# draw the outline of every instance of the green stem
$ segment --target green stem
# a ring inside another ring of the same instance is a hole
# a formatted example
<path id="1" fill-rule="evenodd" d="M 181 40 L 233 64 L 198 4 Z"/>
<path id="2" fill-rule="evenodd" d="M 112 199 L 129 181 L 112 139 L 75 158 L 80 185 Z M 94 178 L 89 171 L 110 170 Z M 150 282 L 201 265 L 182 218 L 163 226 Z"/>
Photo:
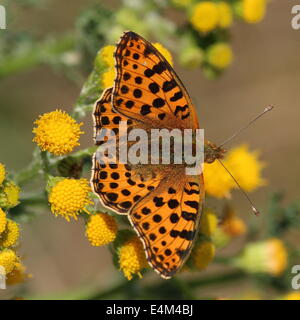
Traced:
<path id="1" fill-rule="evenodd" d="M 40 192 L 42 193 L 34 193 L 26 194 L 21 197 L 20 201 L 22 205 L 31 205 L 29 206 L 36 205 L 42 205 L 47 206 L 47 200 L 44 192 Z"/>
<path id="2" fill-rule="evenodd" d="M 41 151 L 41 156 L 43 169 L 45 180 L 48 181 L 48 178 L 50 174 L 50 169 L 49 156 L 48 152 L 45 151 Z"/>
<path id="3" fill-rule="evenodd" d="M 71 155 L 73 159 L 74 158 L 77 159 L 81 159 L 85 157 L 92 156 L 96 151 L 98 147 L 99 146 L 94 146 L 84 149 L 80 150 L 76 152 Z"/>
<path id="4" fill-rule="evenodd" d="M 230 282 L 239 281 L 247 278 L 247 274 L 243 272 L 239 271 L 233 271 L 218 275 L 214 275 L 207 277 L 202 277 L 190 280 L 185 280 L 177 278 L 172 279 L 173 283 L 177 285 L 183 293 L 185 299 L 195 299 L 195 295 L 191 291 L 199 287 L 214 285 L 218 285 Z M 89 295 L 84 298 L 90 300 L 94 300 L 107 299 L 113 296 L 122 294 L 135 285 L 134 281 L 139 281 L 137 280 L 126 281 L 119 284 L 103 292 L 96 292 Z M 161 282 L 157 282 L 149 286 L 147 286 L 146 291 L 151 290 L 152 292 L 161 287 Z M 166 282 L 166 287 L 168 284 Z"/>
<path id="5" fill-rule="evenodd" d="M 194 300 L 197 298 L 193 295 L 191 286 L 186 281 L 181 279 L 177 277 L 176 276 L 173 280 L 173 281 L 176 285 L 178 288 L 182 293 L 184 297 L 184 299 Z"/>
<path id="6" fill-rule="evenodd" d="M 40 64 L 44 63 L 48 63 L 62 54 L 71 50 L 74 48 L 74 37 L 68 34 L 58 39 L 53 39 L 47 40 L 41 43 L 35 44 L 30 47 L 21 54 L 12 54 L 1 58 L 0 63 L 0 79 L 32 68 Z"/>
<path id="7" fill-rule="evenodd" d="M 239 281 L 243 279 L 247 278 L 247 274 L 241 271 L 232 271 L 219 275 L 215 275 L 208 277 L 202 277 L 197 279 L 189 280 L 187 282 L 191 288 L 194 288 L 216 284 L 218 285 L 224 283 L 236 281 Z"/>
<path id="8" fill-rule="evenodd" d="M 134 279 L 130 281 L 127 281 L 127 280 L 103 292 L 96 292 L 85 298 L 87 300 L 101 300 L 106 299 L 110 297 L 124 292 L 128 289 L 135 285 L 135 282 L 138 281 Z"/>

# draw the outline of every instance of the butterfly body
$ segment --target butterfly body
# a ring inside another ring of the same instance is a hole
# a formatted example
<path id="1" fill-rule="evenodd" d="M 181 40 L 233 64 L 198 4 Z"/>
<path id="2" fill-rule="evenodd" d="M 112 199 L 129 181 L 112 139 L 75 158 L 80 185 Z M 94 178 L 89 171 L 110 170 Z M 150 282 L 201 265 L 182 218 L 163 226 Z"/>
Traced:
<path id="1" fill-rule="evenodd" d="M 204 183 L 202 173 L 191 175 L 186 174 L 186 164 L 176 164 L 174 160 L 174 152 L 171 152 L 171 160 L 169 164 L 163 164 L 159 161 L 155 164 L 135 164 L 118 162 L 120 150 L 115 156 L 115 163 L 106 162 L 102 163 L 94 155 L 93 162 L 93 169 L 91 183 L 94 191 L 99 197 L 102 204 L 119 214 L 126 214 L 133 227 L 143 243 L 149 264 L 164 278 L 171 278 L 181 267 L 190 254 L 197 232 L 204 199 Z M 123 134 L 119 132 L 119 123 L 124 121 L 127 125 L 126 135 L 130 133 L 134 128 L 139 128 L 150 134 L 152 129 L 178 129 L 180 133 L 187 129 L 197 130 L 199 126 L 195 109 L 185 88 L 173 69 L 162 55 L 147 41 L 133 32 L 125 32 L 115 50 L 116 71 L 115 87 L 107 89 L 96 103 L 94 112 L 95 132 L 95 143 L 101 145 L 97 138 L 101 130 L 106 129 L 112 130 L 121 147 L 123 143 Z M 134 142 L 125 142 L 132 146 Z"/>

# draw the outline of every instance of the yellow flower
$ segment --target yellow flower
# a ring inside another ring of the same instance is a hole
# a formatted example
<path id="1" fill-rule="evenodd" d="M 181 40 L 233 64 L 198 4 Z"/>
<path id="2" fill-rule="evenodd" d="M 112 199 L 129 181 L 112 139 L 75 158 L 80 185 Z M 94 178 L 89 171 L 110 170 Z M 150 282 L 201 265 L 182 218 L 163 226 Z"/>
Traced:
<path id="1" fill-rule="evenodd" d="M 143 269 L 148 267 L 148 265 L 142 244 L 138 237 L 134 236 L 129 240 L 122 245 L 119 250 L 119 260 L 120 268 L 123 272 L 125 276 L 130 281 L 135 273 L 141 278 L 142 278 L 141 272 Z"/>
<path id="2" fill-rule="evenodd" d="M 212 261 L 215 255 L 215 247 L 213 243 L 209 241 L 203 241 L 198 244 L 197 243 L 195 247 L 193 250 L 192 255 L 192 259 L 194 264 L 197 269 L 202 270 L 206 268 Z"/>
<path id="3" fill-rule="evenodd" d="M 153 45 L 164 57 L 169 63 L 172 67 L 173 65 L 173 59 L 171 54 L 168 49 L 167 49 L 162 45 L 159 43 L 153 43 Z"/>
<path id="4" fill-rule="evenodd" d="M 204 165 L 204 173 L 205 187 L 207 194 L 218 198 L 227 197 L 230 195 L 230 191 L 234 186 L 234 182 L 233 180 L 220 164 L 218 161 L 214 161 L 214 162 L 210 164 L 206 163 Z"/>
<path id="5" fill-rule="evenodd" d="M 56 155 L 62 155 L 70 153 L 74 148 L 74 147 L 79 145 L 78 141 L 81 133 L 82 134 L 84 133 L 79 130 L 83 123 L 78 124 L 75 120 L 62 110 L 57 110 L 52 112 L 43 114 L 39 119 L 35 121 L 36 127 L 32 130 L 35 135 L 33 141 L 36 142 L 42 151 L 48 151 Z"/>
<path id="6" fill-rule="evenodd" d="M 0 235 L 0 247 L 8 248 L 9 247 L 14 246 L 17 242 L 19 238 L 19 227 L 17 223 L 15 221 L 8 219 L 7 222 L 5 231 Z"/>
<path id="7" fill-rule="evenodd" d="M 117 225 L 115 219 L 111 216 L 105 213 L 98 213 L 91 216 L 90 217 L 88 222 L 86 226 L 86 234 L 89 241 L 93 246 L 102 246 L 110 243 L 114 241 L 116 237 L 117 233 Z"/>
<path id="8" fill-rule="evenodd" d="M 216 4 L 218 9 L 219 15 L 219 19 L 218 23 L 221 28 L 227 28 L 230 26 L 231 26 L 233 18 L 232 15 L 232 10 L 230 6 L 230 5 L 225 2 L 222 1 Z"/>
<path id="9" fill-rule="evenodd" d="M 0 184 L 1 186 L 5 178 L 6 174 L 6 172 L 4 164 L 0 163 Z"/>
<path id="10" fill-rule="evenodd" d="M 10 181 L 9 181 L 5 183 L 3 188 L 4 189 L 0 190 L 0 206 L 8 208 L 11 208 L 17 206 L 19 203 L 20 189 L 14 182 Z"/>
<path id="11" fill-rule="evenodd" d="M 102 84 L 103 88 L 108 88 L 113 87 L 114 83 L 115 75 L 116 77 L 115 69 L 113 68 L 109 68 L 106 72 L 102 73 Z"/>
<path id="12" fill-rule="evenodd" d="M 0 208 L 0 236 L 1 234 L 4 230 L 5 230 L 7 222 L 7 220 L 5 212 Z"/>
<path id="13" fill-rule="evenodd" d="M 226 159 L 226 163 L 227 167 L 233 175 L 237 180 L 241 186 L 243 188 L 247 191 L 252 191 L 261 186 L 265 185 L 265 180 L 262 179 L 261 174 L 264 164 L 258 161 L 258 156 L 259 156 L 258 152 L 250 152 L 248 145 L 242 145 L 233 149 L 227 154 Z M 236 184 L 234 187 L 237 188 Z"/>
<path id="14" fill-rule="evenodd" d="M 249 244 L 246 247 L 243 252 L 234 262 L 236 266 L 241 268 L 246 271 L 253 273 L 266 273 L 274 276 L 278 276 L 286 269 L 287 265 L 287 252 L 285 247 L 283 243 L 280 239 L 273 238 L 268 240 Z"/>
<path id="15" fill-rule="evenodd" d="M 205 209 L 202 216 L 200 221 L 199 232 L 209 237 L 210 236 L 214 233 L 217 227 L 218 223 L 218 219 L 216 215 L 213 211 L 209 209 Z"/>
<path id="16" fill-rule="evenodd" d="M 18 258 L 16 254 L 13 250 L 9 249 L 5 249 L 0 252 L 0 267 L 2 266 L 4 269 L 6 274 L 12 272 L 15 267 L 17 262 L 18 262 Z"/>
<path id="17" fill-rule="evenodd" d="M 208 1 L 204 1 L 200 3 L 199 3 L 194 6 L 190 20 L 195 29 L 203 33 L 211 31 L 216 28 L 219 20 L 219 14 L 217 5 L 215 3 Z"/>
<path id="18" fill-rule="evenodd" d="M 291 292 L 287 294 L 283 296 L 282 296 L 280 300 L 300 300 L 300 293 L 298 292 Z"/>
<path id="19" fill-rule="evenodd" d="M 257 23 L 261 21 L 264 18 L 266 10 L 266 4 L 267 6 L 266 0 L 243 0 L 242 5 L 242 14 L 245 21 L 249 23 Z"/>
<path id="20" fill-rule="evenodd" d="M 56 216 L 59 215 L 63 216 L 69 222 L 72 216 L 76 221 L 77 216 L 80 212 L 85 210 L 85 206 L 92 203 L 89 197 L 89 193 L 91 190 L 89 183 L 86 179 L 64 179 L 60 181 L 51 189 L 49 197 L 49 202 L 51 205 L 51 210 Z"/>
<path id="21" fill-rule="evenodd" d="M 103 62 L 106 67 L 114 67 L 115 64 L 114 57 L 115 46 L 111 45 L 107 45 L 101 49 L 97 55 L 96 59 L 101 62 Z"/>
<path id="22" fill-rule="evenodd" d="M 20 262 L 17 262 L 12 272 L 8 273 L 6 278 L 6 282 L 8 285 L 12 285 L 21 283 L 31 277 L 30 275 L 26 273 L 26 269 L 24 265 Z"/>
<path id="23" fill-rule="evenodd" d="M 231 63 L 233 58 L 232 50 L 230 46 L 228 44 L 224 43 L 216 43 L 209 47 L 207 53 L 207 59 L 208 63 L 218 69 L 224 69 L 228 67 Z"/>
<path id="24" fill-rule="evenodd" d="M 228 235 L 232 237 L 235 237 L 240 235 L 245 234 L 247 228 L 246 225 L 243 220 L 238 217 L 237 217 L 235 212 L 232 208 L 228 208 L 225 214 L 225 216 L 222 222 L 221 227 L 224 232 Z"/>
<path id="25" fill-rule="evenodd" d="M 258 160 L 258 152 L 250 152 L 248 146 L 242 145 L 231 150 L 226 156 L 223 162 L 240 184 L 246 191 L 251 191 L 265 184 L 265 180 L 261 176 L 261 172 L 264 166 L 264 164 Z M 229 197 L 231 189 L 238 187 L 233 180 L 223 167 L 216 161 L 211 164 L 204 163 L 204 170 L 205 186 L 207 194 L 218 198 Z"/>

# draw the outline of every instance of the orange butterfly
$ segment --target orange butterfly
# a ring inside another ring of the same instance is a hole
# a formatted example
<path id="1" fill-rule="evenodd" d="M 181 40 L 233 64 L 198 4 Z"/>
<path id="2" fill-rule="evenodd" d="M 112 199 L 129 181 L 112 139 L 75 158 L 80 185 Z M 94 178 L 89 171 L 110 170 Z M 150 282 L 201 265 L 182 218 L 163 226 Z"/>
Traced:
<path id="1" fill-rule="evenodd" d="M 120 214 L 125 214 L 138 234 L 143 244 L 149 264 L 164 278 L 171 278 L 182 266 L 190 254 L 197 232 L 204 199 L 204 184 L 202 172 L 197 175 L 185 175 L 185 164 L 153 165 L 138 165 L 115 163 L 100 163 L 94 155 L 93 161 L 92 184 L 94 192 L 98 195 L 103 205 Z M 149 132 L 152 128 L 183 129 L 198 129 L 199 126 L 195 109 L 184 86 L 173 69 L 163 56 L 147 41 L 133 32 L 125 32 L 116 48 L 115 57 L 117 74 L 113 88 L 107 89 L 96 103 L 94 112 L 95 130 L 96 137 L 102 129 L 111 129 L 119 141 L 121 137 L 118 128 L 120 121 L 127 121 L 128 131 L 134 128 L 140 128 Z M 211 151 L 208 163 L 219 157 Z"/>

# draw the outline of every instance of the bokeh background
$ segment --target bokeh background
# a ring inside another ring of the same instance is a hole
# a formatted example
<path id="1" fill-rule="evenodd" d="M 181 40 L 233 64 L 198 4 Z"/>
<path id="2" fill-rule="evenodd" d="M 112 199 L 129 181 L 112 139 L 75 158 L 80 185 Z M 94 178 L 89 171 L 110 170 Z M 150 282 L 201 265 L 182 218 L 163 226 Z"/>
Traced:
<path id="1" fill-rule="evenodd" d="M 268 181 L 268 185 L 253 193 L 252 197 L 263 214 L 269 195 L 275 191 L 284 191 L 286 203 L 299 199 L 300 168 L 298 159 L 300 152 L 299 118 L 300 114 L 298 103 L 299 99 L 300 67 L 300 31 L 293 30 L 291 26 L 291 8 L 298 0 L 283 1 L 273 0 L 268 7 L 265 19 L 259 24 L 251 25 L 236 21 L 231 29 L 231 42 L 234 54 L 233 64 L 222 76 L 215 80 L 208 80 L 200 70 L 186 70 L 177 63 L 175 54 L 175 68 L 183 81 L 196 105 L 201 127 L 205 129 L 206 138 L 217 143 L 221 142 L 247 121 L 262 110 L 266 105 L 273 104 L 275 109 L 237 138 L 231 145 L 247 142 L 254 149 L 260 150 L 262 159 L 267 165 L 264 171 L 264 176 Z M 54 216 L 48 209 L 37 214 L 35 219 L 23 225 L 20 250 L 28 270 L 34 276 L 26 284 L 26 295 L 33 297 L 66 297 L 70 293 L 82 292 L 91 288 L 107 288 L 118 282 L 122 275 L 112 267 L 111 256 L 106 248 L 95 248 L 90 246 L 84 235 L 83 222 L 67 222 Z M 0 159 L 11 170 L 19 170 L 29 163 L 34 148 L 32 130 L 33 122 L 40 114 L 59 108 L 70 111 L 80 92 L 80 86 L 71 81 L 60 70 L 56 70 L 46 65 L 39 65 L 28 70 L 0 79 Z M 30 30 L 39 40 L 50 34 L 55 36 L 74 29 L 74 25 L 81 12 L 89 5 L 89 1 L 79 0 L 68 1 L 48 0 L 34 8 L 21 6 L 12 1 L 9 14 L 13 17 L 6 28 L 16 30 Z M 211 287 L 205 291 L 205 295 L 228 296 L 228 292 L 233 295 L 248 293 L 256 290 L 252 281 L 246 280 L 238 283 L 234 282 L 225 289 L 221 284 Z M 245 200 L 237 190 L 233 195 L 234 205 L 244 219 L 259 224 L 263 223 L 263 218 L 253 218 Z M 81 139 L 81 146 L 87 147 L 92 145 L 92 116 L 84 118 L 84 130 L 86 134 Z M 116 1 L 100 1 L 116 9 L 121 4 Z M 0 298 L 9 296 L 14 289 L 10 289 L 5 292 L 0 291 Z M 288 236 L 299 240 L 299 233 L 295 232 Z M 0 37 L 7 31 L 0 29 Z M 174 14 L 176 19 L 180 21 L 180 15 Z M 154 274 L 150 279 L 158 277 Z"/>

